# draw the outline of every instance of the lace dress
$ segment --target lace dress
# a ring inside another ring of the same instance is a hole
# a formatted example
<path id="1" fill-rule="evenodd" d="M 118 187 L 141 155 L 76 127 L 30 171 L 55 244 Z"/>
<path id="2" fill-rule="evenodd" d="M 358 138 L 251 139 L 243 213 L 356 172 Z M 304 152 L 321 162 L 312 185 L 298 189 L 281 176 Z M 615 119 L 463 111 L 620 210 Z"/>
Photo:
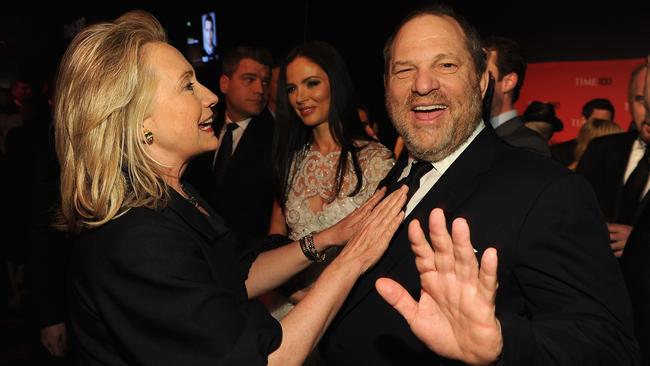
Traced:
<path id="1" fill-rule="evenodd" d="M 310 233 L 321 231 L 335 224 L 370 198 L 374 193 L 379 182 L 383 179 L 394 164 L 391 152 L 378 142 L 357 142 L 357 146 L 362 148 L 358 155 L 360 166 L 362 170 L 363 180 L 361 190 L 354 196 L 348 196 L 356 187 L 357 179 L 353 169 L 351 156 L 348 160 L 348 171 L 344 178 L 341 192 L 332 200 L 334 194 L 336 171 L 340 152 L 333 152 L 323 156 L 319 151 L 306 151 L 294 178 L 293 184 L 288 194 L 285 214 L 291 240 L 297 240 Z M 310 207 L 310 199 L 317 195 L 326 201 L 319 212 L 314 212 Z"/>
<path id="2" fill-rule="evenodd" d="M 332 200 L 335 190 L 335 183 L 336 173 L 340 152 L 334 152 L 324 155 L 317 151 L 311 151 L 308 145 L 303 152 L 304 156 L 298 167 L 292 166 L 292 172 L 296 172 L 293 184 L 287 196 L 285 215 L 290 239 L 297 240 L 310 233 L 321 231 L 335 224 L 370 198 L 374 193 L 378 184 L 387 174 L 394 164 L 392 152 L 378 142 L 359 141 L 355 144 L 361 149 L 358 154 L 359 163 L 362 171 L 363 181 L 360 191 L 354 196 L 347 196 L 355 189 L 357 182 L 352 163 L 351 157 L 348 158 L 348 171 L 344 178 L 341 192 Z M 340 252 L 340 247 L 329 248 L 326 254 L 326 261 L 319 263 L 314 263 L 290 280 L 289 287 L 296 290 L 309 288 L 323 270 Z M 274 317 L 281 319 L 294 306 L 287 300 L 272 311 Z M 325 201 L 321 210 L 314 212 L 310 206 L 310 199 L 318 195 Z"/>
<path id="3" fill-rule="evenodd" d="M 292 167 L 292 171 L 296 172 L 294 180 L 287 197 L 285 214 L 291 240 L 297 240 L 310 233 L 321 231 L 335 224 L 369 199 L 374 193 L 379 182 L 383 179 L 394 164 L 391 152 L 379 142 L 357 142 L 357 147 L 361 147 L 358 156 L 363 178 L 360 191 L 355 196 L 348 196 L 356 187 L 357 179 L 353 169 L 352 158 L 348 158 L 348 170 L 344 178 L 340 193 L 334 198 L 336 173 L 340 152 L 334 152 L 324 155 L 317 151 L 311 151 L 308 146 L 298 167 Z M 294 285 L 298 288 L 307 288 L 313 283 L 328 263 L 334 259 L 341 248 L 337 247 L 328 250 L 326 261 L 314 264 L 294 278 Z M 315 212 L 310 206 L 310 202 L 317 195 L 325 201 L 320 210 Z"/>

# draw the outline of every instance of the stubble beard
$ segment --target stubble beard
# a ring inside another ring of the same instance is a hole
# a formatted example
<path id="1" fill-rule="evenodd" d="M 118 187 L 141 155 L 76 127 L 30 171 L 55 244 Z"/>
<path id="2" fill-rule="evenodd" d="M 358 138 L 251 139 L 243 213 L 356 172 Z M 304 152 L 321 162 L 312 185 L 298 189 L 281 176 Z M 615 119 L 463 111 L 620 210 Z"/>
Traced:
<path id="1" fill-rule="evenodd" d="M 452 101 L 441 91 L 435 90 L 425 96 L 421 96 L 411 93 L 405 102 L 400 105 L 391 101 L 387 90 L 386 101 L 386 106 L 394 126 L 404 141 L 405 145 L 409 152 L 415 159 L 432 162 L 440 161 L 454 152 L 469 138 L 481 120 L 482 102 L 480 88 L 477 84 L 470 87 L 461 100 L 468 101 L 464 104 Z M 412 107 L 415 102 L 429 102 L 446 104 L 450 113 L 441 123 L 425 126 L 415 126 L 409 122 Z"/>

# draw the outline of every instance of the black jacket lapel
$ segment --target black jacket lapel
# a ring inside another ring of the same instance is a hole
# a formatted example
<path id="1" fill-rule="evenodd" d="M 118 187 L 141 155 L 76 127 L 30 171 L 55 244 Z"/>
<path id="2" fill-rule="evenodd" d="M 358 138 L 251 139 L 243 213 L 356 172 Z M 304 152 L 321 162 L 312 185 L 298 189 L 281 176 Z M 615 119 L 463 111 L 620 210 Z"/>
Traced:
<path id="1" fill-rule="evenodd" d="M 457 211 L 476 189 L 488 173 L 500 142 L 491 129 L 484 129 L 448 169 L 401 224 L 393 238 L 388 249 L 380 261 L 361 278 L 353 290 L 350 296 L 339 313 L 339 317 L 342 317 L 348 312 L 373 289 L 376 279 L 389 274 L 393 267 L 407 254 L 412 255 L 408 238 L 408 224 L 415 219 L 419 220 L 425 233 L 428 232 L 428 218 L 431 210 L 437 207 L 444 208 L 449 228 Z"/>

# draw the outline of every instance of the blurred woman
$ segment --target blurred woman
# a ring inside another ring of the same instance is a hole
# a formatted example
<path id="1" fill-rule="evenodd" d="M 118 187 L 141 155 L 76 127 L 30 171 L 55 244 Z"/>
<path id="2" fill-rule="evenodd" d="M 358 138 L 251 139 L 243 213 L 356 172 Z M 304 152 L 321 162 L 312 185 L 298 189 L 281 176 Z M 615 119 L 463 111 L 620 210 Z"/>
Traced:
<path id="1" fill-rule="evenodd" d="M 574 162 L 569 165 L 569 169 L 575 170 L 575 169 L 586 149 L 590 141 L 598 137 L 623 132 L 622 128 L 613 121 L 605 119 L 591 119 L 586 122 L 580 129 L 578 134 L 576 146 L 574 152 Z"/>

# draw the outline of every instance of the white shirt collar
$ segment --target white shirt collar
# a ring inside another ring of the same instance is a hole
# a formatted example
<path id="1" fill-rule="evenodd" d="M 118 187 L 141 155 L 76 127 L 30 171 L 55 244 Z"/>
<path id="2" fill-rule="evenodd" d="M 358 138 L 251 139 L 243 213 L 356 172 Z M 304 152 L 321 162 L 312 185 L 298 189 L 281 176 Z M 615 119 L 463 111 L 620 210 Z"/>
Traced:
<path id="1" fill-rule="evenodd" d="M 225 129 L 225 124 L 230 123 L 235 123 L 243 130 L 245 130 L 247 126 L 250 122 L 252 118 L 252 117 L 238 121 L 232 121 L 226 112 L 225 121 L 224 127 Z"/>
<path id="2" fill-rule="evenodd" d="M 446 171 L 453 163 L 458 157 L 469 145 L 476 137 L 485 127 L 484 121 L 481 121 L 473 132 L 466 141 L 459 146 L 456 150 L 446 157 L 439 161 L 432 163 L 436 171 L 442 176 Z M 407 167 L 404 170 L 400 179 L 408 175 L 410 168 L 411 164 L 415 159 L 409 156 Z"/>
<path id="3" fill-rule="evenodd" d="M 507 121 L 518 116 L 518 114 L 517 110 L 511 110 L 498 115 L 490 118 L 490 123 L 494 129 L 498 128 L 501 125 Z"/>
<path id="4" fill-rule="evenodd" d="M 453 163 L 466 149 L 481 131 L 486 127 L 482 120 L 467 140 L 463 143 L 453 152 L 448 156 L 437 162 L 432 163 L 433 165 L 433 169 L 424 175 L 420 180 L 420 185 L 417 191 L 412 196 L 406 206 L 405 214 L 408 216 L 440 178 Z M 406 177 L 410 171 L 411 165 L 414 159 L 409 156 L 408 163 L 399 179 Z"/>

